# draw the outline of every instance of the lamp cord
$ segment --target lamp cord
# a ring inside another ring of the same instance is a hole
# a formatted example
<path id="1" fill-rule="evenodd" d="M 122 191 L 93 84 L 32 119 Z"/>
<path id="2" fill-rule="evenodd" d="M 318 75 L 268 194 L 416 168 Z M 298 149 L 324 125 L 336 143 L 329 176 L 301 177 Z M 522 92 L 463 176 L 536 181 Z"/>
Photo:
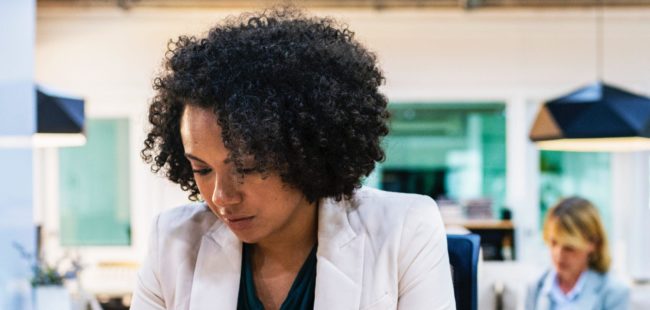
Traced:
<path id="1" fill-rule="evenodd" d="M 605 5 L 604 0 L 600 0 L 596 13 L 596 67 L 597 81 L 603 81 L 604 61 L 604 28 L 604 7 Z"/>

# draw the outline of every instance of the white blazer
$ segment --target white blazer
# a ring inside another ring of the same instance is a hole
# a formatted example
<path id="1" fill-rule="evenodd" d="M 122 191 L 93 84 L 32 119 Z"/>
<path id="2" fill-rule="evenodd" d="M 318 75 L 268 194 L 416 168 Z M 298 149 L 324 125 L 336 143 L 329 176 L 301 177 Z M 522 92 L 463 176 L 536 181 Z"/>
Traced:
<path id="1" fill-rule="evenodd" d="M 319 205 L 317 263 L 314 309 L 334 310 L 359 309 L 455 309 L 454 296 L 444 227 L 436 203 L 427 196 L 386 192 L 363 187 L 355 193 L 352 199 L 339 202 L 325 198 Z M 242 255 L 242 244 L 230 230 L 204 204 L 193 204 L 166 211 L 157 217 L 151 236 L 147 257 L 140 271 L 132 302 L 132 310 L 158 309 L 237 309 Z"/>

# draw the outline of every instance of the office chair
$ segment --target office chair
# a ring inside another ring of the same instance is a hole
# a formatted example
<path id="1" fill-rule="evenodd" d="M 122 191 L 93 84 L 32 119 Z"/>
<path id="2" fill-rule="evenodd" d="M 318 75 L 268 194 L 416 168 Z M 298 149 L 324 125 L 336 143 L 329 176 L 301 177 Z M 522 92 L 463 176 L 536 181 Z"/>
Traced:
<path id="1" fill-rule="evenodd" d="M 480 240 L 480 236 L 473 234 L 465 235 L 447 235 L 447 241 L 449 258 L 452 272 L 453 285 L 457 310 L 476 310 L 478 297 L 477 290 L 477 273 L 479 250 Z"/>

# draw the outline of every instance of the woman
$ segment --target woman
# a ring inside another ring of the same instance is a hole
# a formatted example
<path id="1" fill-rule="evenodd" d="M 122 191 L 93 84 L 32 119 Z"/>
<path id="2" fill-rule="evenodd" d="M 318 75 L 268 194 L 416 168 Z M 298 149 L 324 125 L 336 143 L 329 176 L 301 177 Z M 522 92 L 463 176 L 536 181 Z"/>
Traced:
<path id="1" fill-rule="evenodd" d="M 190 193 L 190 198 L 201 202 L 164 212 L 156 218 L 147 257 L 139 275 L 131 309 L 455 309 L 444 228 L 435 203 L 429 197 L 384 192 L 361 187 L 361 178 L 368 176 L 384 155 L 379 143 L 387 133 L 387 99 L 377 90 L 384 78 L 377 65 L 376 57 L 353 39 L 353 33 L 328 18 L 309 18 L 292 9 L 279 9 L 230 19 L 210 30 L 205 38 L 182 36 L 170 45 L 165 64 L 165 72 L 153 83 L 157 93 L 151 104 L 149 118 L 152 125 L 141 155 L 158 171 Z"/>
<path id="2" fill-rule="evenodd" d="M 548 211 L 544 224 L 543 232 L 544 240 L 549 248 L 554 269 L 545 272 L 528 290 L 526 309 L 583 309 L 588 310 L 595 309 L 612 310 L 629 308 L 629 292 L 627 287 L 610 276 L 608 272 L 611 260 L 608 251 L 607 240 L 603 226 L 596 209 L 589 201 L 578 197 L 572 197 L 561 201 L 554 207 Z"/>

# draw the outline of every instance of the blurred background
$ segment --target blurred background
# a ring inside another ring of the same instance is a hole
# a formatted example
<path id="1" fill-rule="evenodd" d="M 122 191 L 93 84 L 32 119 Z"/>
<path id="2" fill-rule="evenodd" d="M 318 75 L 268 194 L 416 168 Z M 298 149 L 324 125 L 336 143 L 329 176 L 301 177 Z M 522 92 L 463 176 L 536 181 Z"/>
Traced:
<path id="1" fill-rule="evenodd" d="M 542 103 L 600 80 L 639 95 L 650 95 L 650 0 L 547 0 L 317 0 L 292 2 L 315 15 L 333 17 L 349 25 L 360 42 L 376 53 L 387 78 L 383 90 L 390 101 L 392 131 L 384 143 L 388 157 L 365 182 L 370 187 L 428 195 L 437 200 L 449 231 L 470 231 L 481 235 L 483 260 L 479 272 L 479 309 L 523 309 L 524 285 L 551 264 L 540 233 L 544 212 L 560 198 L 576 194 L 595 202 L 605 222 L 614 260 L 613 271 L 631 286 L 633 309 L 650 309 L 650 249 L 649 159 L 647 150 L 621 152 L 540 150 L 528 137 Z M 65 289 L 73 294 L 72 307 L 115 309 L 128 308 L 136 273 L 145 253 L 150 222 L 156 213 L 189 202 L 179 187 L 152 173 L 139 157 L 147 125 L 146 115 L 154 76 L 159 72 L 168 41 L 182 34 L 201 35 L 224 17 L 277 4 L 271 1 L 209 0 L 1 0 L 0 5 L 0 164 L 0 309 L 28 309 L 34 306 L 30 281 L 32 264 L 46 263 L 66 277 Z M 47 131 L 46 120 L 53 120 L 67 129 Z"/>

